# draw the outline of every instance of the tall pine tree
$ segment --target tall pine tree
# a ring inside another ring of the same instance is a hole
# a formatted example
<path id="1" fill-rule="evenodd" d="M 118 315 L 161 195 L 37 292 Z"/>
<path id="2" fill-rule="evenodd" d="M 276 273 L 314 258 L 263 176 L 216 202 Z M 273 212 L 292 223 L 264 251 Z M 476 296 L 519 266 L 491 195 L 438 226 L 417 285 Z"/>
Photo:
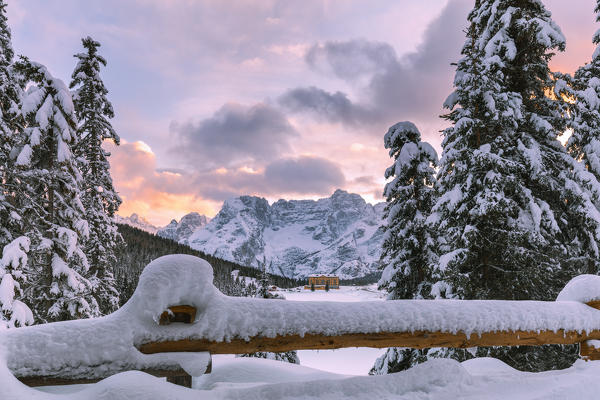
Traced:
<path id="1" fill-rule="evenodd" d="M 598 46 L 594 52 L 591 61 L 578 69 L 570 82 L 572 90 L 566 93 L 573 98 L 574 102 L 569 111 L 571 115 L 570 126 L 573 132 L 567 143 L 567 147 L 570 153 L 574 158 L 583 162 L 586 169 L 597 177 L 600 177 L 600 59 L 600 30 L 593 35 L 592 42 Z M 596 20 L 600 22 L 600 1 L 598 1 L 595 10 L 597 14 Z"/>
<path id="2" fill-rule="evenodd" d="M 27 237 L 23 236 L 23 220 L 21 214 L 20 202 L 23 194 L 23 183 L 17 178 L 15 167 L 16 146 L 18 142 L 18 133 L 21 127 L 18 114 L 19 108 L 19 101 L 22 91 L 18 81 L 12 71 L 12 65 L 14 53 L 11 41 L 11 33 L 7 23 L 6 10 L 6 4 L 0 0 L 0 189 L 0 247 L 2 255 L 0 262 L 0 325 L 6 325 L 10 327 L 26 325 L 33 322 L 31 310 L 23 301 L 23 294 L 29 283 L 28 278 L 28 256 L 30 242 Z"/>
<path id="3" fill-rule="evenodd" d="M 82 240 L 88 237 L 88 226 L 80 196 L 82 177 L 72 154 L 72 148 L 77 140 L 75 111 L 70 92 L 62 81 L 53 77 L 45 67 L 24 58 L 17 64 L 17 68 L 29 85 L 23 99 L 21 110 L 26 126 L 21 137 L 20 149 L 16 162 L 20 178 L 26 185 L 27 192 L 20 205 L 25 221 L 25 230 L 32 244 L 30 261 L 35 277 L 27 297 L 31 304 L 35 305 L 35 317 L 42 322 L 98 316 L 98 305 L 92 294 L 92 284 L 86 277 L 89 265 L 82 248 Z"/>
<path id="4" fill-rule="evenodd" d="M 437 163 L 437 154 L 431 145 L 421 141 L 421 134 L 412 122 L 400 122 L 390 128 L 384 138 L 384 143 L 395 163 L 385 171 L 386 179 L 393 178 L 385 187 L 384 194 L 387 202 L 383 216 L 386 220 L 381 263 L 385 266 L 379 284 L 380 288 L 387 290 L 389 299 L 407 299 L 428 297 L 431 289 L 428 285 L 430 276 L 429 267 L 436 260 L 433 250 L 433 239 L 426 224 L 426 220 L 436 199 L 434 187 L 435 179 L 435 167 Z"/>
<path id="5" fill-rule="evenodd" d="M 385 172 L 385 179 L 393 178 L 385 187 L 384 193 L 387 203 L 384 211 L 385 229 L 381 262 L 384 268 L 379 284 L 380 289 L 386 289 L 390 300 L 403 299 L 426 298 L 431 294 L 431 265 L 437 260 L 434 249 L 435 243 L 426 220 L 436 199 L 434 187 L 435 179 L 435 172 L 434 168 L 437 163 L 437 154 L 430 144 L 421 141 L 421 134 L 412 122 L 401 122 L 390 127 L 384 138 L 384 144 L 394 162 Z M 389 348 L 383 356 L 379 357 L 370 373 L 375 374 L 386 374 L 406 369 L 426 352 L 413 349 Z"/>
<path id="6" fill-rule="evenodd" d="M 600 69 L 600 32 L 596 32 L 591 40 L 597 45 L 590 62 L 578 69 L 573 77 L 556 74 L 567 82 L 560 81 L 555 90 L 558 96 L 562 96 L 572 101 L 567 102 L 568 123 L 572 133 L 567 142 L 567 149 L 573 159 L 573 171 L 589 199 L 596 207 L 600 209 Z M 600 272 L 600 264 L 599 253 L 594 240 L 589 240 L 596 259 L 588 259 L 588 273 L 594 274 Z M 584 221 L 590 230 L 590 235 L 597 237 L 598 233 L 594 231 L 594 221 Z M 595 9 L 597 15 L 596 20 L 600 22 L 600 1 L 597 1 Z M 590 216 L 598 218 L 599 212 L 590 212 Z"/>
<path id="7" fill-rule="evenodd" d="M 109 153 L 102 148 L 103 141 L 109 140 L 118 145 L 120 140 L 108 119 L 114 117 L 113 107 L 107 98 L 108 92 L 100 76 L 100 68 L 106 65 L 106 60 L 97 53 L 100 43 L 88 37 L 81 39 L 86 52 L 74 55 L 79 60 L 73 74 L 70 86 L 73 90 L 75 113 L 79 122 L 77 130 L 79 141 L 75 150 L 81 170 L 84 176 L 82 200 L 86 211 L 86 218 L 89 224 L 89 238 L 86 243 L 85 250 L 90 266 L 90 279 L 92 283 L 94 295 L 99 303 L 101 314 L 107 314 L 117 310 L 119 302 L 119 294 L 115 287 L 113 268 L 116 262 L 116 252 L 124 243 L 113 218 L 122 201 L 113 186 L 108 159 Z"/>
<path id="8" fill-rule="evenodd" d="M 592 217 L 594 208 L 574 176 L 572 159 L 557 139 L 565 128 L 562 99 L 551 96 L 554 84 L 548 65 L 554 50 L 564 50 L 565 42 L 560 30 L 539 0 L 477 0 L 468 18 L 470 24 L 454 81 L 455 89 L 444 105 L 453 110 L 444 117 L 453 125 L 444 131 L 443 151 L 438 179 L 441 195 L 429 220 L 444 236 L 440 251 L 440 258 L 434 273 L 441 281 L 433 287 L 436 295 L 468 299 L 553 300 L 568 279 L 584 271 L 595 256 L 592 250 L 597 239 L 590 232 L 597 232 L 598 221 Z M 520 369 L 535 370 L 564 367 L 573 359 L 553 349 L 547 352 L 526 348 L 479 350 L 478 355 L 496 355 Z M 455 358 L 469 357 L 467 352 L 454 351 Z"/>

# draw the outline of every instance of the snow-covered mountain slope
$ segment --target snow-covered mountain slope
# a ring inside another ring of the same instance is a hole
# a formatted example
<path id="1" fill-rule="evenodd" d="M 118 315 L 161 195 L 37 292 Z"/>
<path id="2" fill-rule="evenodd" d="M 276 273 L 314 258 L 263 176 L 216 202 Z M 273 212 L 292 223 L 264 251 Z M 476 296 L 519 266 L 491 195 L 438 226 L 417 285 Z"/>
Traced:
<path id="1" fill-rule="evenodd" d="M 188 238 L 181 241 L 194 248 L 209 254 L 245 265 L 257 266 L 264 258 L 269 266 L 270 272 L 290 277 L 301 278 L 313 273 L 334 273 L 345 279 L 360 277 L 377 270 L 381 249 L 382 237 L 382 215 L 384 204 L 370 205 L 359 195 L 337 190 L 331 197 L 318 200 L 280 200 L 270 205 L 264 198 L 244 196 L 225 201 L 221 211 L 204 227 L 196 231 Z"/>
<path id="2" fill-rule="evenodd" d="M 120 224 L 125 224 L 142 230 L 154 234 L 156 234 L 159 228 L 153 225 L 149 222 L 143 217 L 133 212 L 129 217 L 124 217 L 117 215 L 115 217 L 115 221 Z"/>
<path id="3" fill-rule="evenodd" d="M 192 212 L 180 218 L 182 219 L 178 222 L 174 219 L 166 226 L 158 229 L 157 234 L 159 236 L 179 242 L 188 238 L 197 230 L 208 224 L 209 219 L 207 217 L 196 212 Z"/>

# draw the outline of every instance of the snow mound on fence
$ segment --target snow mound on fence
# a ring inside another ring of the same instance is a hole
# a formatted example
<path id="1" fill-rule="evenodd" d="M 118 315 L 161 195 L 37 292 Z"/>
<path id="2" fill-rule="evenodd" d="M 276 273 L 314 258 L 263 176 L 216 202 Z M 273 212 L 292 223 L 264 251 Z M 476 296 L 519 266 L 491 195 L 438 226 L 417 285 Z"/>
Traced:
<path id="1" fill-rule="evenodd" d="M 184 370 L 193 376 L 201 375 L 205 370 L 209 360 L 208 353 L 176 353 L 142 354 L 135 345 L 150 332 L 155 331 L 155 337 L 169 339 L 169 327 L 159 326 L 157 322 L 160 314 L 170 306 L 184 304 L 193 305 L 201 312 L 212 299 L 223 295 L 212 285 L 213 273 L 209 263 L 196 257 L 185 255 L 174 255 L 159 258 L 150 263 L 141 275 L 138 287 L 129 302 L 112 315 L 93 319 L 59 322 L 2 331 L 0 337 L 6 348 L 5 362 L 15 376 L 38 376 L 100 379 L 127 370 Z"/>
<path id="2" fill-rule="evenodd" d="M 123 307 L 122 312 L 157 321 L 161 313 L 171 306 L 178 305 L 192 305 L 200 312 L 205 309 L 207 305 L 212 299 L 222 294 L 213 285 L 213 271 L 211 266 L 207 261 L 191 255 L 168 255 L 156 259 L 146 266 L 140 277 L 138 285 L 130 301 Z"/>
<path id="3" fill-rule="evenodd" d="M 600 300 L 600 276 L 588 274 L 577 276 L 570 280 L 567 284 L 561 291 L 557 297 L 556 301 L 573 301 L 585 303 L 595 300 Z"/>

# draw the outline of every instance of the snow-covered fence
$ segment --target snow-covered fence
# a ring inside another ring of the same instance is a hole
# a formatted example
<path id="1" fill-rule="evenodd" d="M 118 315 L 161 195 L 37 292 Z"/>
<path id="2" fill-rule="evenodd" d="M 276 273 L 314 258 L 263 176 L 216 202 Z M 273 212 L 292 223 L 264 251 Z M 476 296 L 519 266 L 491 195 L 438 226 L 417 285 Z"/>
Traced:
<path id="1" fill-rule="evenodd" d="M 212 268 L 207 262 L 192 256 L 179 255 L 162 257 L 147 265 L 131 300 L 113 315 L 97 319 L 62 322 L 8 330 L 0 333 L 0 341 L 8 368 L 18 377 L 28 383 L 63 383 L 85 380 L 96 380 L 125 370 L 145 370 L 160 375 L 185 373 L 194 376 L 204 374 L 211 353 L 248 353 L 256 351 L 285 351 L 295 349 L 329 349 L 345 347 L 461 347 L 513 345 L 571 344 L 584 342 L 583 351 L 592 358 L 596 357 L 595 345 L 600 338 L 600 312 L 596 307 L 600 298 L 600 276 L 584 276 L 576 278 L 563 290 L 556 302 L 514 301 L 406 300 L 356 303 L 303 302 L 227 297 L 214 288 Z M 170 323 L 164 311 L 173 306 L 188 306 L 173 309 L 188 315 L 173 315 L 174 321 L 189 319 L 191 323 Z"/>

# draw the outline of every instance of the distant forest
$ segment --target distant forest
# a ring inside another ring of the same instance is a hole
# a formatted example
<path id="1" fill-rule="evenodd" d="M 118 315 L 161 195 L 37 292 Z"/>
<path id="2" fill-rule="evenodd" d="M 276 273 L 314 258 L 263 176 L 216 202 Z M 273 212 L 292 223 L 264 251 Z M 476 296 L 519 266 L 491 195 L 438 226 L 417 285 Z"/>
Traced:
<path id="1" fill-rule="evenodd" d="M 124 304 L 131 296 L 137 286 L 140 274 L 147 264 L 153 260 L 164 255 L 175 254 L 190 254 L 204 259 L 210 263 L 214 271 L 214 284 L 223 293 L 231 296 L 242 295 L 241 283 L 232 276 L 232 271 L 239 270 L 239 275 L 260 279 L 263 272 L 253 267 L 244 266 L 209 255 L 185 245 L 176 242 L 170 239 L 163 238 L 124 224 L 118 224 L 118 230 L 124 239 L 126 246 L 116 253 L 117 261 L 114 270 L 117 290 L 120 294 L 120 305 Z M 289 288 L 304 285 L 304 281 L 284 277 L 277 275 L 268 274 L 270 284 L 283 288 Z"/>
<path id="2" fill-rule="evenodd" d="M 361 277 L 350 279 L 340 279 L 340 285 L 349 286 L 361 286 L 378 282 L 381 277 L 381 271 L 376 271 L 367 274 Z"/>

